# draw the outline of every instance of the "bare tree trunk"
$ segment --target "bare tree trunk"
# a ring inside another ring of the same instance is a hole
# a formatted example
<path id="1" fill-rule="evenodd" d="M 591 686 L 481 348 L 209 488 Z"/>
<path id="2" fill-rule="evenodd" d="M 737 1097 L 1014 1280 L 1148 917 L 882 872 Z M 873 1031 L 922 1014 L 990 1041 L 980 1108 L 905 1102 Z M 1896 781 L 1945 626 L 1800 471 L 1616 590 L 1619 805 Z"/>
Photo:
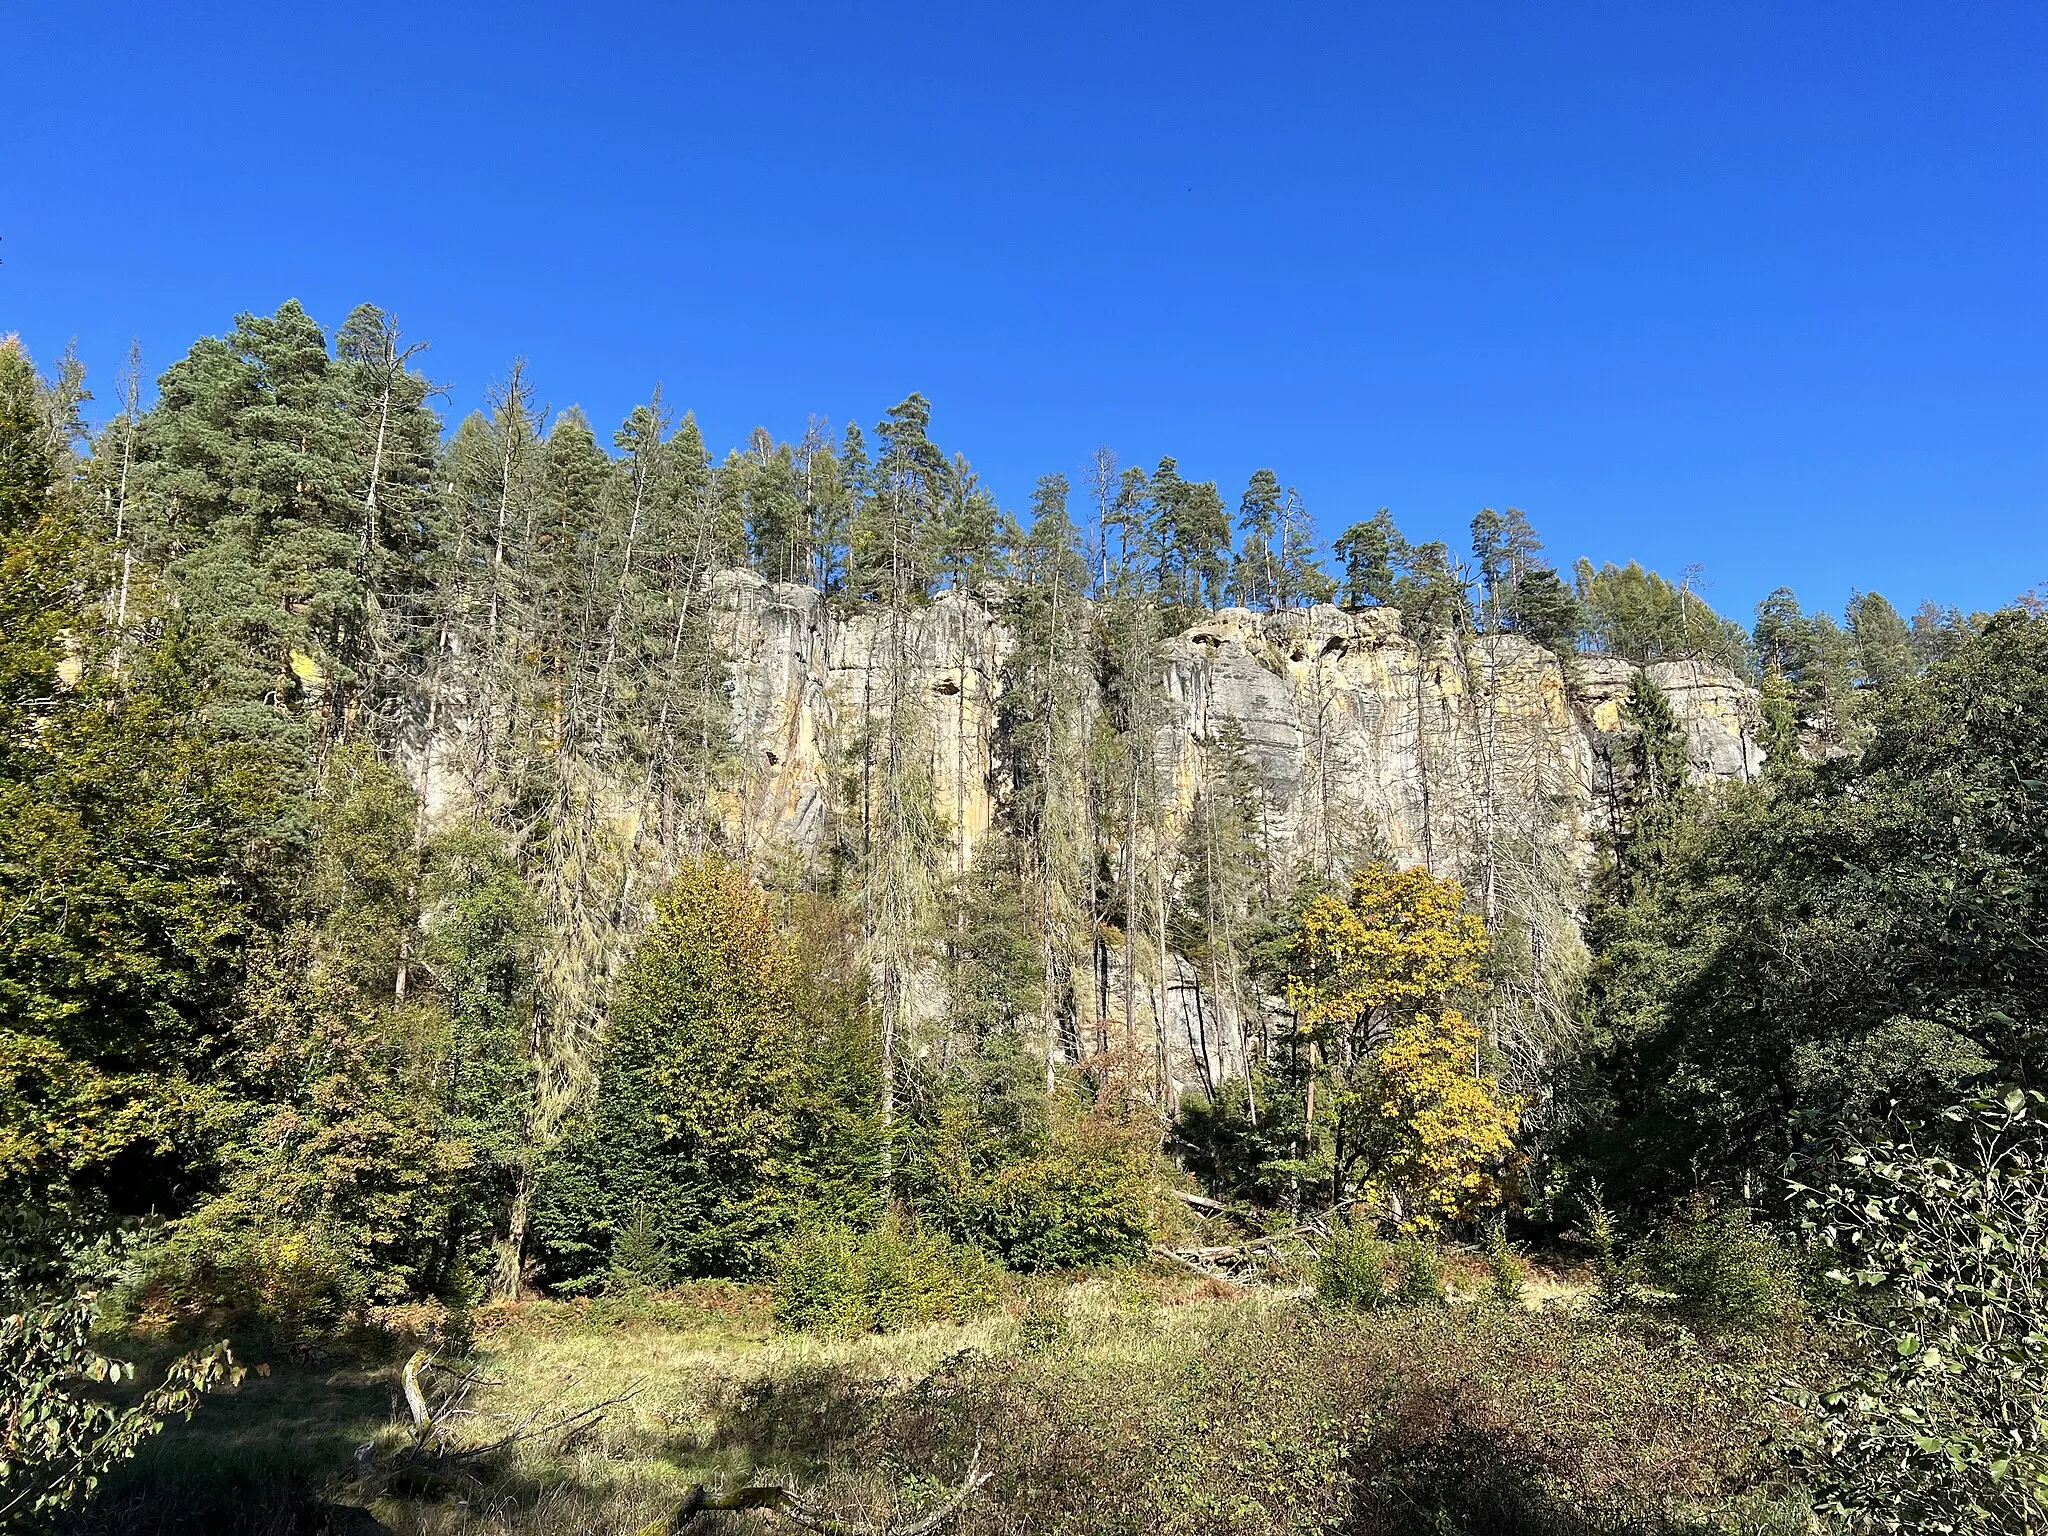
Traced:
<path id="1" fill-rule="evenodd" d="M 624 623 L 624 612 L 629 594 L 632 563 L 643 519 L 646 476 L 647 467 L 644 460 L 634 466 L 634 496 L 622 558 L 618 587 L 607 628 L 606 648 L 597 673 L 594 728 L 594 739 L 601 748 L 605 739 L 607 702 Z"/>
<path id="2" fill-rule="evenodd" d="M 523 1253 L 530 1217 L 532 1174 L 530 1167 L 523 1161 L 514 1168 L 514 1193 L 508 1216 L 506 1236 L 497 1254 L 492 1284 L 492 1298 L 498 1302 L 517 1301 L 523 1281 Z"/>
<path id="3" fill-rule="evenodd" d="M 126 373 L 121 463 L 115 497 L 115 546 L 120 554 L 120 572 L 117 592 L 110 594 L 115 640 L 110 666 L 111 675 L 117 682 L 121 674 L 125 641 L 126 616 L 132 566 L 132 552 L 129 547 L 126 514 L 139 402 L 139 371 L 142 359 L 138 340 L 131 344 Z"/>

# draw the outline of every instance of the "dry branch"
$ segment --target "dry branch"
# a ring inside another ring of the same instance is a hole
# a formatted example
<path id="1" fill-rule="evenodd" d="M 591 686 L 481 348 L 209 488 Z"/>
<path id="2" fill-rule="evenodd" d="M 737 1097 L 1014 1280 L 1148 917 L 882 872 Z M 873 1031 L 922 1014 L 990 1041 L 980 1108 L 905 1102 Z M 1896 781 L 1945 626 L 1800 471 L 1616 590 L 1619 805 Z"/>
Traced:
<path id="1" fill-rule="evenodd" d="M 917 1521 L 903 1525 L 844 1520 L 830 1514 L 779 1485 L 749 1485 L 725 1494 L 713 1495 L 700 1484 L 693 1486 L 672 1514 L 642 1527 L 636 1536 L 685 1536 L 700 1514 L 754 1510 L 764 1512 L 815 1536 L 933 1536 L 994 1474 L 981 1468 L 981 1444 L 977 1444 L 960 1485 L 946 1502 Z"/>

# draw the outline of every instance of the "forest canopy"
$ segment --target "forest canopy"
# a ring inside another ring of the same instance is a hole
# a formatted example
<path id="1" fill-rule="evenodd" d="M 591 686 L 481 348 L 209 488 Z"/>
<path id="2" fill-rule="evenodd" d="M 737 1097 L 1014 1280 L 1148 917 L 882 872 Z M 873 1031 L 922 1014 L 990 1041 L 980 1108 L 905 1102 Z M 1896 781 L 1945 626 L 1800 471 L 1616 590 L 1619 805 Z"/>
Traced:
<path id="1" fill-rule="evenodd" d="M 1840 620 L 1773 592 L 1747 630 L 1640 564 L 1556 567 L 1522 511 L 1479 512 L 1466 553 L 1406 537 L 1383 508 L 1324 544 L 1299 492 L 1261 468 L 1234 501 L 1166 456 L 1148 470 L 1101 451 L 1080 476 L 1046 475 L 1020 517 L 934 436 L 933 406 L 913 393 L 871 429 L 754 435 L 721 457 L 658 390 L 607 432 L 573 409 L 544 414 L 523 364 L 452 425 L 392 317 L 364 305 L 330 336 L 295 303 L 195 343 L 142 407 L 137 363 L 101 425 L 74 360 L 40 377 L 17 341 L 0 348 L 0 1168 L 10 1287 L 112 1275 L 166 1307 L 336 1320 L 402 1304 L 773 1271 L 797 1235 L 904 1220 L 1021 1270 L 1091 1264 L 1146 1251 L 1175 1186 L 1294 1214 L 1373 1207 L 1403 1229 L 1476 1231 L 1506 1210 L 1554 1220 L 1589 1186 L 1646 1219 L 1700 1187 L 1754 1194 L 1817 1141 L 2040 1069 L 2044 622 L 2023 609 L 1974 617 L 1857 594 Z M 1360 840 L 1314 869 L 1276 858 L 1256 753 L 1235 721 L 1215 735 L 1184 807 L 1158 754 L 1169 643 L 1221 605 L 1279 612 L 1325 603 L 1393 612 L 1409 642 L 1468 667 L 1519 640 L 1573 688 L 1584 657 L 1708 663 L 1753 689 L 1768 770 L 1746 784 L 1701 778 L 1669 699 L 1639 670 L 1608 742 L 1613 810 L 1588 869 L 1531 850 L 1522 886 L 1506 879 L 1509 832 L 1405 870 Z M 840 795 L 816 858 L 794 860 L 732 837 L 734 652 L 714 621 L 713 574 L 737 568 L 809 588 L 876 635 L 861 716 L 834 748 Z M 950 593 L 1001 620 L 1001 816 L 971 852 L 928 767 L 933 705 L 910 681 L 912 619 Z M 1180 1094 L 1167 1058 L 1168 981 L 1182 976 L 1246 1027 L 1241 1067 Z"/>

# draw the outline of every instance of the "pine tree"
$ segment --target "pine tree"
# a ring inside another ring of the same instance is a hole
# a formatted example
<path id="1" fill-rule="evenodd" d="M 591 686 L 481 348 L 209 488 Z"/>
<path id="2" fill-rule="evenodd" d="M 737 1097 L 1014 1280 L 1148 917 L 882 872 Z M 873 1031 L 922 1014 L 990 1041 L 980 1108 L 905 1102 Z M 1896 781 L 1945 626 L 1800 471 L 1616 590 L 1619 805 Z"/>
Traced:
<path id="1" fill-rule="evenodd" d="M 1334 544 L 1334 551 L 1344 570 L 1341 592 L 1342 601 L 1348 606 L 1393 605 L 1396 594 L 1397 567 L 1408 559 L 1408 543 L 1395 526 L 1389 510 L 1383 507 L 1369 521 L 1353 524 Z"/>
<path id="2" fill-rule="evenodd" d="M 1231 568 L 1231 592 L 1237 603 L 1250 608 L 1270 608 L 1279 605 L 1282 585 L 1286 575 L 1284 559 L 1279 547 L 1282 542 L 1282 493 L 1276 476 L 1270 468 L 1255 471 L 1240 501 L 1237 528 L 1243 539 Z"/>
<path id="3" fill-rule="evenodd" d="M 1921 661 L 1909 625 L 1880 593 L 1853 593 L 1847 608 L 1847 625 L 1854 644 L 1858 671 L 1862 680 L 1869 686 L 1882 692 L 1894 690 L 1920 673 Z"/>
<path id="4" fill-rule="evenodd" d="M 1153 513 L 1153 536 L 1157 551 L 1157 585 L 1162 601 L 1185 611 L 1221 605 L 1229 569 L 1230 535 L 1229 520 L 1214 482 L 1188 482 L 1179 475 L 1175 459 L 1164 457 L 1150 480 Z"/>
<path id="5" fill-rule="evenodd" d="M 1627 567 L 1603 566 L 1597 570 L 1583 558 L 1575 567 L 1575 591 L 1584 610 L 1587 637 L 1601 649 L 1640 664 L 1664 659 L 1700 659 L 1739 673 L 1748 671 L 1749 640 L 1740 627 L 1718 615 L 1689 585 L 1677 586 L 1633 561 Z"/>
<path id="6" fill-rule="evenodd" d="M 1280 540 L 1281 570 L 1278 593 L 1282 606 L 1323 604 L 1335 601 L 1339 586 L 1322 567 L 1318 556 L 1319 544 L 1313 522 L 1301 497 L 1292 486 L 1285 493 L 1280 516 Z"/>
<path id="7" fill-rule="evenodd" d="M 405 344 L 394 319 L 367 303 L 354 309 L 336 335 L 335 352 L 347 409 L 356 431 L 352 454 L 361 471 L 358 562 L 366 587 L 365 663 L 355 702 L 371 739 L 389 748 L 416 731 L 424 705 L 417 688 L 436 637 L 437 555 L 448 536 L 435 483 L 440 447 L 440 419 L 427 404 L 432 385 L 410 365 L 425 343 Z"/>
<path id="8" fill-rule="evenodd" d="M 1846 745 L 1855 737 L 1861 713 L 1855 694 L 1856 651 L 1853 640 L 1826 612 L 1804 613 L 1791 589 L 1779 587 L 1758 605 L 1753 640 L 1762 670 L 1783 680 L 1786 694 L 1798 716 L 1818 729 L 1835 745 Z"/>
<path id="9" fill-rule="evenodd" d="M 196 643 L 193 657 L 217 718 L 248 734 L 289 736 L 311 724 L 330 736 L 341 728 L 339 712 L 368 662 L 368 581 L 358 561 L 366 467 L 356 456 L 362 441 L 320 329 L 294 300 L 268 319 L 243 314 L 229 337 L 204 339 L 166 373 L 139 443 L 146 548 L 161 562 Z"/>
<path id="10" fill-rule="evenodd" d="M 941 520 L 937 566 L 937 576 L 950 590 L 969 591 L 990 575 L 998 574 L 997 506 L 963 455 L 953 456 Z"/>
<path id="11" fill-rule="evenodd" d="M 773 443 L 765 429 L 756 427 L 745 459 L 730 458 L 721 476 L 721 504 L 725 493 L 725 477 L 731 476 L 743 486 L 749 546 L 754 568 L 773 582 L 807 580 L 814 564 L 811 522 L 791 445 Z"/>
<path id="12" fill-rule="evenodd" d="M 860 464 L 863 492 L 852 517 L 852 563 L 857 593 L 882 605 L 881 621 L 866 673 L 860 725 L 853 746 L 860 804 L 859 846 L 855 856 L 863 897 L 863 933 L 868 959 L 876 977 L 881 1020 L 883 1188 L 893 1186 L 895 1120 L 901 1052 L 909 1037 L 912 978 L 931 938 L 936 897 L 933 865 L 942 834 L 934 802 L 932 766 L 922 729 L 922 708 L 911 678 L 913 620 L 920 617 L 936 570 L 941 519 L 952 484 L 951 464 L 929 437 L 930 403 L 915 393 L 891 409 L 876 430 L 883 450 L 870 471 Z M 863 459 L 858 438 L 849 437 L 849 468 Z"/>
<path id="13" fill-rule="evenodd" d="M 1081 682 L 1087 662 L 1086 559 L 1068 509 L 1069 483 L 1063 474 L 1041 478 L 1033 495 L 1033 524 L 1017 555 L 1017 589 L 1009 607 L 1017 639 L 1009 687 L 1004 700 L 1016 797 L 1013 809 L 1031 925 L 1041 965 L 1036 990 L 1048 1089 L 1061 1052 L 1080 1054 L 1074 956 L 1090 930 L 1088 897 L 1091 874 L 1087 788 L 1084 772 L 1086 723 Z"/>
<path id="14" fill-rule="evenodd" d="M 1691 802 L 1690 765 L 1684 736 L 1667 696 L 1643 669 L 1635 673 L 1621 714 L 1628 733 L 1623 739 L 1620 763 L 1610 767 L 1610 802 L 1613 818 L 1608 841 L 1616 888 L 1624 901 L 1639 876 L 1641 862 L 1650 857 Z"/>

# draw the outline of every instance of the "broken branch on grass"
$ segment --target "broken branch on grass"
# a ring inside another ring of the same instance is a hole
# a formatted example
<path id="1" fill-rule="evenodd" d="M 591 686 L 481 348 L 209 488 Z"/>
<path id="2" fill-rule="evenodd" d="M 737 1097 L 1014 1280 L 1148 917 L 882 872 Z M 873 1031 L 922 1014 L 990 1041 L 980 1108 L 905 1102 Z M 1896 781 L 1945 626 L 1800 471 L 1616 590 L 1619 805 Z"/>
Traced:
<path id="1" fill-rule="evenodd" d="M 637 1396 L 645 1381 L 636 1382 L 627 1390 L 541 1422 L 544 1408 L 536 1406 L 497 1438 L 472 1446 L 454 1446 L 446 1439 L 451 1419 L 482 1416 L 461 1406 L 472 1387 L 486 1379 L 474 1370 L 458 1374 L 439 1367 L 435 1353 L 420 1349 L 408 1359 L 401 1373 L 401 1388 L 412 1424 L 404 1447 L 380 1465 L 374 1441 L 356 1448 L 354 1473 L 360 1482 L 383 1481 L 403 1475 L 465 1482 L 474 1481 L 466 1469 L 472 1463 L 522 1441 L 586 1429 L 595 1424 L 606 1411 Z M 428 1369 L 440 1369 L 453 1380 L 438 1404 L 430 1404 L 421 1378 Z"/>
<path id="2" fill-rule="evenodd" d="M 683 1536 L 703 1513 L 756 1510 L 768 1513 L 813 1536 L 932 1536 L 994 1475 L 981 1467 L 982 1445 L 977 1444 L 960 1485 L 946 1502 L 919 1520 L 906 1525 L 849 1522 L 835 1517 L 779 1485 L 750 1485 L 719 1496 L 711 1494 L 701 1484 L 693 1486 L 673 1513 L 642 1528 L 635 1536 Z"/>

